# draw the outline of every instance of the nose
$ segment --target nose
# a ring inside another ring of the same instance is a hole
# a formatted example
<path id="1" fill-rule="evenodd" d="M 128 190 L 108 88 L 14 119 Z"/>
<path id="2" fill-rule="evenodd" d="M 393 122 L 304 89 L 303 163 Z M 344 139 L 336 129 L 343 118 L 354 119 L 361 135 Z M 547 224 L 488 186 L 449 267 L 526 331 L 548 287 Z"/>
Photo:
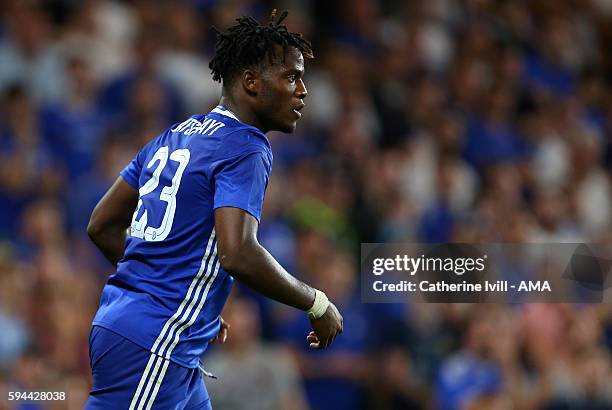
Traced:
<path id="1" fill-rule="evenodd" d="M 298 98 L 303 99 L 307 96 L 307 90 L 305 86 L 305 84 L 301 78 L 298 82 L 296 89 L 296 93 L 298 97 Z"/>

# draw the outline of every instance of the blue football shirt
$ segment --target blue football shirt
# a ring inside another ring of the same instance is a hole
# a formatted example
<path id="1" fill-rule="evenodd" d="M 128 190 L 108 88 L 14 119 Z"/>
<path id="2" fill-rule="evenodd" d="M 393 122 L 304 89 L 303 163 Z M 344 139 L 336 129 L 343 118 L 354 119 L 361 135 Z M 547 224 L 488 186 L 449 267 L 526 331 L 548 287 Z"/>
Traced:
<path id="1" fill-rule="evenodd" d="M 219 316 L 231 290 L 233 278 L 223 270 L 218 259 L 214 223 L 214 209 L 221 207 L 241 208 L 259 220 L 273 159 L 269 141 L 259 129 L 243 123 L 221 105 L 208 114 L 193 116 L 181 123 L 174 125 L 146 145 L 121 173 L 122 179 L 139 191 L 139 198 L 127 239 L 124 257 L 118 264 L 116 273 L 110 276 L 102 292 L 100 307 L 92 323 L 114 331 L 155 354 L 169 359 L 182 366 L 195 367 L 209 340 L 218 334 L 220 327 Z"/>

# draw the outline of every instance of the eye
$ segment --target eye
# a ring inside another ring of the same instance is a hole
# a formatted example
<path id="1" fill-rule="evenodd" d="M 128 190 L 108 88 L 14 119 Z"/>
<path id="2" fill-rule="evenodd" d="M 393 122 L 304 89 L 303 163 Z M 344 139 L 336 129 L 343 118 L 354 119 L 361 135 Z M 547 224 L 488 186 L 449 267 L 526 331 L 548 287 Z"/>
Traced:
<path id="1" fill-rule="evenodd" d="M 296 81 L 296 77 L 297 78 L 295 74 L 292 74 L 288 76 L 288 80 L 292 83 Z"/>

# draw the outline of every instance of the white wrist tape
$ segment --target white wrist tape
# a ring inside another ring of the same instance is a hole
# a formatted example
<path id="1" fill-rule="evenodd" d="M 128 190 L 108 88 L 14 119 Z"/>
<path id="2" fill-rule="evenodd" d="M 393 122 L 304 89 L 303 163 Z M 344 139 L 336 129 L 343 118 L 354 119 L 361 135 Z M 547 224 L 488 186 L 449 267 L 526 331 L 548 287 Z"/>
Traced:
<path id="1" fill-rule="evenodd" d="M 313 305 L 310 309 L 306 311 L 307 314 L 310 319 L 317 319 L 321 317 L 326 311 L 330 303 L 327 297 L 324 292 L 315 289 L 315 297 Z"/>

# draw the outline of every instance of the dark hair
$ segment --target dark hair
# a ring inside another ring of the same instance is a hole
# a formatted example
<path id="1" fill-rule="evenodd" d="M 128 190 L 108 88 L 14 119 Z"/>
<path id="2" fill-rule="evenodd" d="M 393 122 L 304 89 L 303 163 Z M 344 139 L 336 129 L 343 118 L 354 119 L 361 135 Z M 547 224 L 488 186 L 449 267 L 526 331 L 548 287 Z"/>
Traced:
<path id="1" fill-rule="evenodd" d="M 286 10 L 276 19 L 276 8 L 272 13 L 268 25 L 262 26 L 253 17 L 245 16 L 236 19 L 237 23 L 224 33 L 213 27 L 217 37 L 215 48 L 215 54 L 209 65 L 212 72 L 213 80 L 221 82 L 225 85 L 229 83 L 246 68 L 260 66 L 268 57 L 268 64 L 273 64 L 274 52 L 274 45 L 278 45 L 285 49 L 289 47 L 295 47 L 307 58 L 313 58 L 312 46 L 310 42 L 302 38 L 301 34 L 289 32 L 286 26 L 281 24 L 288 14 Z"/>

